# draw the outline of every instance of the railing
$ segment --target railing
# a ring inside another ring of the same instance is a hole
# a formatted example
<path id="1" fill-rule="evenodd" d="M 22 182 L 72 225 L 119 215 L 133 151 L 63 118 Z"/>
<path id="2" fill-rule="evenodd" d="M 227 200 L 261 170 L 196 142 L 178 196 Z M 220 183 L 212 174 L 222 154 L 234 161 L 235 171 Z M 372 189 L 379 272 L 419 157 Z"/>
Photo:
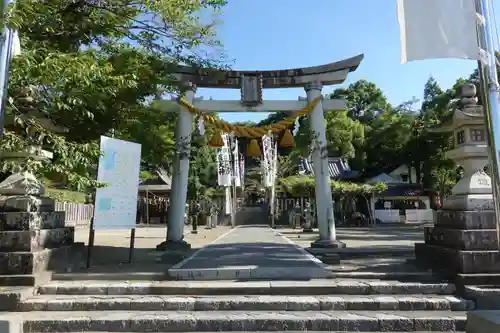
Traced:
<path id="1" fill-rule="evenodd" d="M 400 211 L 397 209 L 385 209 L 381 210 L 375 210 L 374 213 L 374 217 L 380 221 L 380 223 L 396 223 L 400 222 Z"/>
<path id="2" fill-rule="evenodd" d="M 406 210 L 405 211 L 406 219 L 406 223 L 419 223 L 430 222 L 434 222 L 434 210 L 430 209 L 408 209 Z"/>
<path id="3" fill-rule="evenodd" d="M 64 202 L 55 202 L 55 211 L 66 211 L 66 225 L 71 226 L 88 226 L 93 215 L 94 211 L 94 206 L 91 204 L 87 204 Z"/>

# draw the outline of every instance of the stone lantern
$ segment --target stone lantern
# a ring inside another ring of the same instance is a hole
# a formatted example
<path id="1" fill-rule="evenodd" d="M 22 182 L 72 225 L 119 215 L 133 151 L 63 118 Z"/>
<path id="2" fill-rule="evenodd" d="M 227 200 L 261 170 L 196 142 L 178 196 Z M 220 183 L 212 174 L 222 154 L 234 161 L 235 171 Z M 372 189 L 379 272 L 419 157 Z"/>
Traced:
<path id="1" fill-rule="evenodd" d="M 452 189 L 452 195 L 443 202 L 443 209 L 455 209 L 476 210 L 493 209 L 492 202 L 492 195 L 491 178 L 483 171 L 489 162 L 487 138 L 485 124 L 485 120 L 482 106 L 477 104 L 476 87 L 472 84 L 466 84 L 461 87 L 460 101 L 459 108 L 453 113 L 453 117 L 435 130 L 439 132 L 449 132 L 453 133 L 454 148 L 446 153 L 446 157 L 452 160 L 463 168 L 463 176 Z"/>
<path id="2" fill-rule="evenodd" d="M 451 118 L 433 129 L 437 132 L 445 132 L 453 134 L 454 148 L 445 154 L 463 168 L 464 172 L 463 176 L 452 189 L 452 194 L 443 200 L 442 210 L 437 211 L 435 225 L 431 227 L 425 227 L 425 243 L 415 243 L 415 252 L 417 263 L 433 269 L 452 279 L 460 285 L 473 284 L 477 285 L 500 284 L 500 255 L 498 248 L 496 225 L 494 211 L 491 178 L 483 171 L 488 163 L 488 148 L 484 114 L 482 106 L 477 104 L 476 87 L 472 84 L 466 84 L 460 87 L 460 101 Z"/>
<path id="3" fill-rule="evenodd" d="M 74 243 L 74 227 L 65 226 L 65 211 L 55 211 L 55 201 L 45 196 L 45 189 L 42 183 L 31 173 L 25 170 L 19 170 L 0 183 L 0 205 L 2 209 L 0 213 L 0 285 L 37 285 L 49 277 L 52 270 L 69 270 L 80 265 L 83 244 Z M 27 146 L 20 152 L 0 152 L 0 157 L 3 161 L 16 159 L 21 162 L 27 159 L 45 160 L 52 158 L 52 153 L 44 150 L 39 146 Z M 50 124 L 49 120 L 38 115 L 25 115 L 37 118 L 37 122 L 52 131 L 61 130 Z"/>

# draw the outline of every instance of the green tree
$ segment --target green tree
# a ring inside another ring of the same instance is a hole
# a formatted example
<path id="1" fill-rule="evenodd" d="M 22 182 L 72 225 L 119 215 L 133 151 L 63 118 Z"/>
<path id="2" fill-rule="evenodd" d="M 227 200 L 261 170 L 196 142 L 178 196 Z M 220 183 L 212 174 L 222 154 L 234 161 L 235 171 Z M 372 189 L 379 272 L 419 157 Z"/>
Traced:
<path id="1" fill-rule="evenodd" d="M 6 129 L 0 148 L 6 151 L 16 151 L 27 145 L 40 145 L 54 152 L 55 158 L 49 164 L 32 161 L 9 162 L 2 165 L 3 172 L 24 168 L 43 175 L 58 175 L 61 181 L 77 189 L 95 185 L 95 177 L 99 135 L 113 132 L 119 137 L 141 142 L 147 138 L 146 133 L 152 133 L 155 138 L 162 138 L 161 149 L 172 149 L 171 128 L 164 126 L 172 121 L 172 116 L 161 116 L 150 102 L 161 86 L 174 93 L 178 89 L 169 74 L 174 64 L 185 63 L 197 66 L 219 66 L 218 59 L 203 58 L 198 51 L 206 45 L 218 47 L 218 43 L 214 38 L 214 20 L 204 24 L 196 14 L 201 10 L 211 10 L 216 14 L 226 2 L 222 0 L 158 1 L 140 0 L 78 1 L 48 0 L 44 1 L 26 0 L 16 2 L 15 9 L 8 14 L 9 24 L 17 28 L 22 38 L 23 54 L 13 60 L 7 104 Z M 149 167 L 165 162 L 156 150 L 155 157 L 144 156 L 144 164 Z M 64 129 L 65 133 L 53 132 L 41 117 L 50 119 L 55 128 Z M 150 139 L 145 146 L 154 147 Z M 147 156 L 150 150 L 143 150 Z"/>
<path id="2" fill-rule="evenodd" d="M 191 143 L 190 164 L 188 183 L 188 199 L 206 199 L 215 194 L 213 189 L 217 187 L 217 169 L 216 150 L 208 146 L 207 135 L 202 135 L 196 130 L 193 134 Z"/>
<path id="3" fill-rule="evenodd" d="M 389 104 L 386 97 L 381 89 L 377 87 L 374 83 L 364 80 L 359 80 L 345 88 L 336 89 L 330 96 L 332 99 L 336 98 L 345 99 L 347 102 L 347 107 L 351 118 L 359 120 L 365 123 L 374 119 L 381 111 L 386 110 Z"/>

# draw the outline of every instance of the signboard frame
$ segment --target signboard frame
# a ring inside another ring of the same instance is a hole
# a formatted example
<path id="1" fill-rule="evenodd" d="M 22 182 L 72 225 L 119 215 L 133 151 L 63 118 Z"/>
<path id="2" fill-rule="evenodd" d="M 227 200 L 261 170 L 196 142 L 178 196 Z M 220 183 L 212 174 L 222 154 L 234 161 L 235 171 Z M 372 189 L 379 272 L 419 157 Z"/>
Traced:
<path id="1" fill-rule="evenodd" d="M 137 211 L 137 198 L 139 187 L 139 179 L 141 155 L 141 145 L 137 143 L 133 142 L 116 139 L 112 137 L 101 136 L 100 148 L 101 154 L 99 161 L 97 180 L 107 185 L 105 187 L 96 189 L 94 200 L 94 215 L 90 224 L 88 245 L 87 252 L 87 268 L 90 268 L 92 249 L 94 245 L 95 235 L 95 230 L 107 230 L 130 229 L 130 239 L 128 263 L 132 263 L 135 240 L 136 219 Z M 126 210 L 120 212 L 120 209 Z"/>

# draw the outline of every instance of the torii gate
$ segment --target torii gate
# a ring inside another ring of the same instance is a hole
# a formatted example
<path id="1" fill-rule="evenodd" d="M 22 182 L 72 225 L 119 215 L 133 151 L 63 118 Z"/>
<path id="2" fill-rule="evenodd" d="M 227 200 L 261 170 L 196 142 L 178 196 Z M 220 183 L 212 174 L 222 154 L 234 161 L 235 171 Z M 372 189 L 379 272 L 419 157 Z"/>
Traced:
<path id="1" fill-rule="evenodd" d="M 357 69 L 363 58 L 363 54 L 326 65 L 293 69 L 257 71 L 228 71 L 212 69 L 197 69 L 186 66 L 179 66 L 173 70 L 173 76 L 186 88 L 184 98 L 198 109 L 214 112 L 288 112 L 302 109 L 321 94 L 323 86 L 343 83 L 349 73 Z M 345 245 L 336 239 L 331 190 L 329 185 L 328 158 L 322 153 L 326 148 L 326 140 L 324 111 L 347 109 L 345 100 L 333 99 L 335 100 L 320 100 L 309 114 L 311 130 L 315 133 L 313 144 L 317 148 L 312 150 L 312 158 L 315 181 L 316 207 L 320 238 L 311 244 L 312 247 L 344 247 Z M 189 152 L 194 116 L 189 112 L 180 112 L 176 132 L 176 144 L 177 152 L 173 172 L 168 223 L 167 240 L 159 245 L 160 249 L 176 249 L 190 247 L 183 239 L 185 204 L 186 204 L 189 166 Z M 262 88 L 292 88 L 295 87 L 304 87 L 308 98 L 295 101 L 262 101 Z M 196 100 L 195 95 L 196 87 L 211 88 L 232 88 L 241 90 L 241 101 Z"/>

